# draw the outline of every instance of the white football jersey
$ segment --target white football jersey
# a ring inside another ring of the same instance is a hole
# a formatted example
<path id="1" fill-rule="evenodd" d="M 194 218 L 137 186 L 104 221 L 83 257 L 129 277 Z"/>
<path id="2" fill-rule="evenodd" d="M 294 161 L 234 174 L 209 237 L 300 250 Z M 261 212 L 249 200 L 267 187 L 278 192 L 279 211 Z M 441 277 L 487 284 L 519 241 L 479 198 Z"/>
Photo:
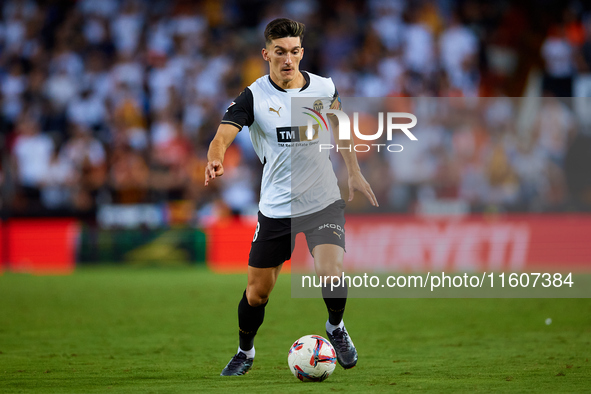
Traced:
<path id="1" fill-rule="evenodd" d="M 329 108 L 334 100 L 338 100 L 338 94 L 334 84 L 330 78 L 325 78 L 306 72 L 302 72 L 306 80 L 305 87 L 285 90 L 274 84 L 268 75 L 261 77 L 242 92 L 230 106 L 221 123 L 233 124 L 241 129 L 245 125 L 249 127 L 251 140 L 258 156 L 264 166 L 263 171 L 259 209 L 263 215 L 272 218 L 296 217 L 317 212 L 341 198 L 333 168 L 329 158 L 329 150 L 319 150 L 320 144 L 331 144 L 331 138 L 327 120 L 318 116 L 318 111 Z M 298 108 L 292 108 L 292 98 L 310 98 L 297 101 Z M 307 127 L 311 119 L 313 128 Z"/>

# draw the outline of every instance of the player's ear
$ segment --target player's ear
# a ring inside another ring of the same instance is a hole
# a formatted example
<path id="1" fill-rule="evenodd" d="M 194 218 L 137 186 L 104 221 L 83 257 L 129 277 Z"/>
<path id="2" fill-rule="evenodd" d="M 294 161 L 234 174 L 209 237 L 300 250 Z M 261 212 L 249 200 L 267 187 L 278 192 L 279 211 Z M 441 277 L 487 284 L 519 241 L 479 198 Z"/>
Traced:
<path id="1" fill-rule="evenodd" d="M 261 51 L 263 59 L 268 62 L 269 60 L 270 62 L 270 60 L 267 49 L 266 48 L 262 48 L 262 53 Z"/>

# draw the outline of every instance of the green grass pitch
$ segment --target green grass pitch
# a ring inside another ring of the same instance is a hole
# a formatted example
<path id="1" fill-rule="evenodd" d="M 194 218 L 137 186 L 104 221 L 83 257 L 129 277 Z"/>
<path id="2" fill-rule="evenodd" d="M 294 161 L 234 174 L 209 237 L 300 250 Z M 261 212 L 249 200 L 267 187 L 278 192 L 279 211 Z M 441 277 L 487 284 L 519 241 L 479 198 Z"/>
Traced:
<path id="1" fill-rule="evenodd" d="M 293 341 L 304 334 L 324 334 L 325 308 L 321 299 L 291 299 L 289 275 L 281 275 L 267 308 L 265 321 L 256 340 L 257 356 L 251 373 L 241 377 L 220 377 L 219 373 L 237 348 L 237 306 L 246 282 L 246 275 L 215 275 L 202 268 L 142 268 L 81 268 L 71 276 L 37 276 L 9 274 L 0 275 L 0 392 L 80 393 L 307 392 L 380 392 L 403 391 L 464 392 L 591 392 L 591 299 L 349 299 L 345 321 L 359 352 L 358 367 L 346 371 L 338 366 L 333 375 L 323 383 L 300 383 L 287 369 L 287 353 Z M 552 318 L 552 324 L 545 325 L 546 318 Z"/>

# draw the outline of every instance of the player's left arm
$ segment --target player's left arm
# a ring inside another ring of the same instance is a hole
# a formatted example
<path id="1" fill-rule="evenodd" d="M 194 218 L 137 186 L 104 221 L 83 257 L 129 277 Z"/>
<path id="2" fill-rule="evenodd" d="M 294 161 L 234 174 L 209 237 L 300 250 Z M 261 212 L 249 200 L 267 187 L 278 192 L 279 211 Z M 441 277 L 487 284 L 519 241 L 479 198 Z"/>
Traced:
<path id="1" fill-rule="evenodd" d="M 348 187 L 349 191 L 348 200 L 352 202 L 355 190 L 361 191 L 368 199 L 372 205 L 378 207 L 379 205 L 371 187 L 361 172 L 357 159 L 355 151 L 352 146 L 351 140 L 340 140 L 338 133 L 338 119 L 334 114 L 329 114 L 328 116 L 333 132 L 334 137 L 347 168 L 348 174 Z M 330 109 L 342 110 L 342 104 L 338 92 L 335 91 L 331 104 Z"/>

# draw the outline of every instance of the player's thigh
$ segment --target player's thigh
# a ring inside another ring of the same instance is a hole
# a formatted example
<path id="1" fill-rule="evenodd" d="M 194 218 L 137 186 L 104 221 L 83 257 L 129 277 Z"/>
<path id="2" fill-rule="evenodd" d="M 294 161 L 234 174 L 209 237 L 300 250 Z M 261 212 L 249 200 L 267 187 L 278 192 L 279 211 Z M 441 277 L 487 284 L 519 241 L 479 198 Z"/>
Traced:
<path id="1" fill-rule="evenodd" d="M 344 251 L 342 246 L 334 244 L 319 244 L 314 247 L 312 251 L 314 258 L 314 262 L 316 274 L 320 276 L 341 276 L 343 267 Z"/>
<path id="2" fill-rule="evenodd" d="M 345 204 L 344 200 L 338 200 L 315 215 L 315 225 L 304 231 L 309 250 L 313 256 L 317 275 L 324 276 L 340 276 L 342 272 L 343 262 L 345 247 L 345 218 L 344 214 Z"/>
<path id="3" fill-rule="evenodd" d="M 255 307 L 264 304 L 268 299 L 270 294 L 274 287 L 283 263 L 275 267 L 259 268 L 248 265 L 248 282 L 246 291 L 246 295 L 249 305 Z"/>
<path id="4" fill-rule="evenodd" d="M 289 234 L 280 237 L 263 241 L 257 238 L 252 242 L 249 256 L 248 271 L 248 283 L 246 292 L 247 300 L 251 306 L 257 306 L 265 303 L 273 289 L 279 273 L 284 262 L 290 258 L 292 245 L 291 239 Z"/>

